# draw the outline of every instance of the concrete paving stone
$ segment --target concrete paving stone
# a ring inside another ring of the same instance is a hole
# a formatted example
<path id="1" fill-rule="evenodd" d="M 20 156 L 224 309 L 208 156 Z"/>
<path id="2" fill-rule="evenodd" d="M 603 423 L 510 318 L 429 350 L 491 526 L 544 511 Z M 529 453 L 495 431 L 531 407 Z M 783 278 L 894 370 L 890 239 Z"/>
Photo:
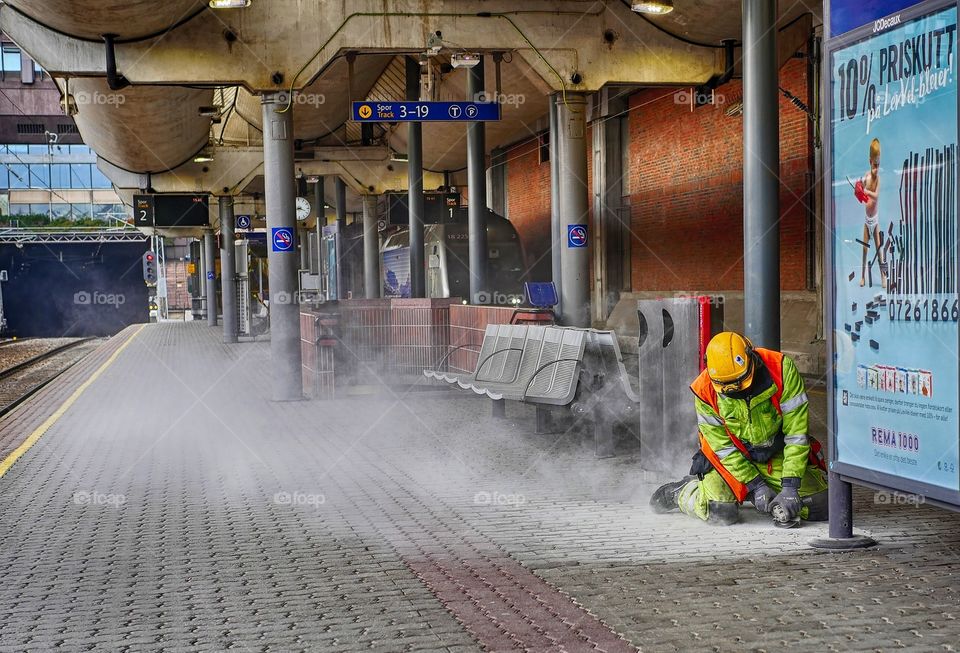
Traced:
<path id="1" fill-rule="evenodd" d="M 841 555 L 814 554 L 805 541 L 826 534 L 825 523 L 781 532 L 749 507 L 733 528 L 712 528 L 678 515 L 652 515 L 645 505 L 652 489 L 669 477 L 643 470 L 641 456 L 625 447 L 617 458 L 597 460 L 590 443 L 573 434 L 535 435 L 532 407 L 511 404 L 507 422 L 490 419 L 488 402 L 460 393 L 279 404 L 263 401 L 269 347 L 265 343 L 219 344 L 219 333 L 199 324 L 149 325 L 0 482 L 0 650 L 100 647 L 109 650 L 481 650 L 516 650 L 524 640 L 534 648 L 558 627 L 600 638 L 622 636 L 645 651 L 845 650 L 952 650 L 960 639 L 960 516 L 933 508 L 878 505 L 869 491 L 856 489 L 856 526 L 882 542 L 875 550 Z M 0 450 L 33 429 L 119 345 L 116 338 L 0 423 Z M 122 505 L 77 504 L 77 493 L 124 496 Z M 130 378 L 151 378 L 147 391 L 130 392 Z M 287 496 L 311 497 L 316 505 L 282 505 Z M 511 634 L 500 626 L 511 615 L 524 615 Z M 813 413 L 823 412 L 822 398 L 812 393 Z"/>

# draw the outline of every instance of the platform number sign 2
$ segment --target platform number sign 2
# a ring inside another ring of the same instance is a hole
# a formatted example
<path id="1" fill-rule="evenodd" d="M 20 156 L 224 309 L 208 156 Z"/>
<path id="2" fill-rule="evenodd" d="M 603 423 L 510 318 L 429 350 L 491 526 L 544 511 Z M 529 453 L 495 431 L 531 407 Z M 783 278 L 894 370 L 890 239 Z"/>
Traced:
<path id="1" fill-rule="evenodd" d="M 271 234 L 272 250 L 275 252 L 288 252 L 293 250 L 294 246 L 294 238 L 292 228 L 282 227 L 280 228 L 271 228 Z"/>
<path id="2" fill-rule="evenodd" d="M 571 224 L 567 226 L 568 238 L 567 244 L 568 248 L 583 248 L 587 247 L 588 238 L 587 235 L 587 224 Z"/>
<path id="3" fill-rule="evenodd" d="M 147 195 L 135 195 L 133 199 L 135 227 L 150 227 L 154 226 L 155 220 L 155 208 L 153 196 Z"/>

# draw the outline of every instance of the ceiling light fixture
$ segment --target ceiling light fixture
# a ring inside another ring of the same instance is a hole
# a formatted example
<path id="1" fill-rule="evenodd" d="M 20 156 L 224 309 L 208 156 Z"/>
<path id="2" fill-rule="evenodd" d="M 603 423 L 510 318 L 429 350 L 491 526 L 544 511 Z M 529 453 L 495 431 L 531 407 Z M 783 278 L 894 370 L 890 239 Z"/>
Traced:
<path id="1" fill-rule="evenodd" d="M 251 6 L 251 0 L 209 0 L 209 7 L 213 9 L 226 9 L 245 8 Z"/>
<path id="2" fill-rule="evenodd" d="M 456 52 L 451 55 L 450 61 L 452 68 L 472 68 L 478 65 L 481 59 L 481 55 L 479 53 L 467 52 Z"/>
<path id="3" fill-rule="evenodd" d="M 662 15 L 672 12 L 674 9 L 673 0 L 634 0 L 631 5 L 632 11 L 639 13 Z"/>
<path id="4" fill-rule="evenodd" d="M 215 159 L 211 154 L 201 153 L 194 157 L 193 161 L 196 163 L 204 163 L 211 162 Z"/>

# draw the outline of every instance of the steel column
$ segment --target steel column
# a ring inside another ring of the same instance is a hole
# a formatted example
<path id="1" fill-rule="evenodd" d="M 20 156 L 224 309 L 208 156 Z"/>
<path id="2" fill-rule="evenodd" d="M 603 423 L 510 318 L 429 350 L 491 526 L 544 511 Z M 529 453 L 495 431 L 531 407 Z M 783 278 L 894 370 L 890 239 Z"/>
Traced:
<path id="1" fill-rule="evenodd" d="M 344 181 L 341 177 L 336 177 L 335 182 L 335 197 L 336 219 L 339 230 L 344 230 L 346 223 L 346 185 Z"/>
<path id="2" fill-rule="evenodd" d="M 264 171 L 268 249 L 271 347 L 271 364 L 273 375 L 273 397 L 277 401 L 302 399 L 299 311 L 296 303 L 298 255 L 294 246 L 285 251 L 276 251 L 273 242 L 274 229 L 285 228 L 296 234 L 294 158 L 292 126 L 292 105 L 287 92 L 281 91 L 262 95 Z"/>
<path id="3" fill-rule="evenodd" d="M 314 189 L 315 203 L 317 207 L 316 212 L 316 223 L 315 227 L 316 235 L 316 267 L 317 273 L 322 275 L 323 267 L 323 251 L 322 230 L 326 224 L 325 177 L 320 175 Z M 338 249 L 336 255 L 336 269 L 334 272 L 337 276 L 337 287 L 339 291 L 340 254 Z M 335 299 L 329 296 L 328 299 Z"/>
<path id="4" fill-rule="evenodd" d="M 743 132 L 744 154 L 743 188 L 744 216 L 744 303 L 745 333 L 755 345 L 773 349 L 780 349 L 779 158 L 779 96 L 778 92 L 777 3 L 772 0 L 742 0 L 743 60 Z"/>
<path id="5" fill-rule="evenodd" d="M 206 275 L 207 264 L 204 250 L 203 237 L 197 239 L 198 245 L 196 249 L 198 256 L 197 264 L 198 268 L 198 272 L 196 278 L 197 282 L 196 287 L 197 295 L 200 299 L 200 319 L 204 319 L 207 314 L 207 298 Z"/>
<path id="6" fill-rule="evenodd" d="M 299 269 L 304 269 L 309 270 L 310 266 L 309 261 L 308 235 L 310 231 L 307 227 L 297 229 L 299 250 Z"/>
<path id="7" fill-rule="evenodd" d="M 809 542 L 810 547 L 832 551 L 847 551 L 871 547 L 878 543 L 868 536 L 853 534 L 852 484 L 842 480 L 839 474 L 830 471 L 828 475 L 829 537 L 825 538 L 815 538 Z"/>
<path id="8" fill-rule="evenodd" d="M 337 255 L 338 267 L 338 297 L 343 298 L 347 297 L 346 291 L 341 283 L 343 280 L 343 258 L 340 245 L 346 242 L 344 238 L 346 225 L 346 185 L 344 181 L 341 177 L 336 177 L 334 186 L 335 194 L 335 202 L 336 220 L 338 235 Z"/>
<path id="9" fill-rule="evenodd" d="M 487 242 L 487 225 L 485 151 L 485 125 L 482 121 L 468 124 L 467 133 L 468 204 L 468 241 L 469 245 L 470 297 L 471 303 L 476 303 L 481 293 L 490 293 L 487 283 L 487 273 L 489 252 Z M 482 57 L 476 66 L 467 70 L 467 100 L 477 102 L 484 93 L 484 63 Z"/>
<path id="10" fill-rule="evenodd" d="M 379 233 L 377 223 L 377 195 L 364 195 L 362 199 L 363 215 L 363 241 L 364 263 L 364 280 L 365 298 L 370 299 L 379 298 L 381 294 L 381 288 L 379 264 Z"/>
<path id="11" fill-rule="evenodd" d="M 410 290 L 412 298 L 425 298 L 424 231 L 425 204 L 423 186 L 423 155 L 422 124 L 418 122 L 409 122 L 408 127 L 408 195 Z M 420 100 L 420 63 L 409 55 L 406 59 L 406 100 L 415 101 Z"/>
<path id="12" fill-rule="evenodd" d="M 561 155 L 559 165 L 560 232 L 559 236 L 562 302 L 561 323 L 566 326 L 590 327 L 590 279 L 588 239 L 579 247 L 571 247 L 570 226 L 582 226 L 589 233 L 589 192 L 587 186 L 587 148 L 585 135 L 586 127 L 586 98 L 584 93 L 568 93 L 556 97 L 558 116 L 558 131 Z"/>
<path id="13" fill-rule="evenodd" d="M 491 157 L 488 184 L 488 207 L 495 213 L 508 219 L 507 178 L 507 154 L 505 150 L 498 148 L 491 151 Z"/>
<path id="14" fill-rule="evenodd" d="M 235 222 L 233 198 L 228 196 L 221 196 L 219 200 L 219 209 L 221 244 L 221 285 L 222 307 L 223 339 L 224 343 L 234 343 L 238 341 L 238 318 L 236 276 L 235 239 Z"/>
<path id="15" fill-rule="evenodd" d="M 562 243 L 560 239 L 560 209 L 559 176 L 560 147 L 558 110 L 556 102 L 556 95 L 551 95 L 549 99 L 549 143 L 551 194 L 551 259 L 552 279 L 557 291 L 558 298 L 560 302 L 555 309 L 558 315 L 562 313 L 562 281 L 560 251 Z"/>
<path id="16" fill-rule="evenodd" d="M 203 239 L 204 249 L 204 256 L 206 263 L 205 279 L 204 282 L 206 288 L 207 306 L 207 316 L 208 326 L 217 327 L 216 283 L 216 268 L 215 264 L 216 260 L 214 234 L 212 230 L 204 233 Z"/>

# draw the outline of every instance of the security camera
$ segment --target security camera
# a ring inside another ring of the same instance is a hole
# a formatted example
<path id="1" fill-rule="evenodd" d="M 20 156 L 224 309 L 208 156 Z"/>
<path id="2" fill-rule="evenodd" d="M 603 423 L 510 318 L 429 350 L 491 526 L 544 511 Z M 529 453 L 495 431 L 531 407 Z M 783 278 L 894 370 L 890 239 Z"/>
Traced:
<path id="1" fill-rule="evenodd" d="M 428 54 L 438 54 L 443 47 L 442 33 L 439 30 L 430 36 L 427 42 L 427 46 Z"/>

